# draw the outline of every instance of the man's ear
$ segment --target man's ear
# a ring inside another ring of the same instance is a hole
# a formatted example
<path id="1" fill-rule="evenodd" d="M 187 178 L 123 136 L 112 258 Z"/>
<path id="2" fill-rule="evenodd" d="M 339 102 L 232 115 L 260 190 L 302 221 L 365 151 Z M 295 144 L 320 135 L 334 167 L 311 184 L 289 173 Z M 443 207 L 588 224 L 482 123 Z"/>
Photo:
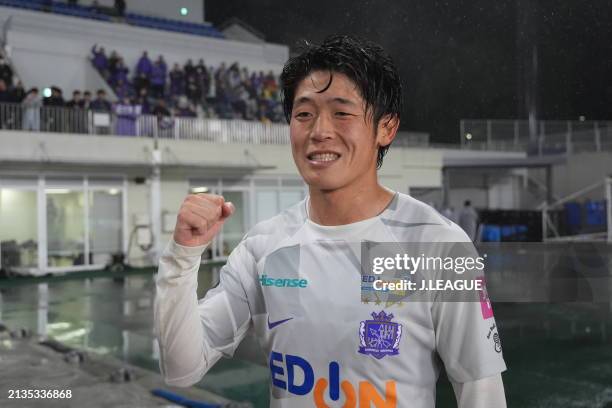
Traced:
<path id="1" fill-rule="evenodd" d="M 397 133 L 399 127 L 400 121 L 397 115 L 388 114 L 382 117 L 378 123 L 377 136 L 377 141 L 380 146 L 386 146 L 390 144 L 394 139 Z"/>

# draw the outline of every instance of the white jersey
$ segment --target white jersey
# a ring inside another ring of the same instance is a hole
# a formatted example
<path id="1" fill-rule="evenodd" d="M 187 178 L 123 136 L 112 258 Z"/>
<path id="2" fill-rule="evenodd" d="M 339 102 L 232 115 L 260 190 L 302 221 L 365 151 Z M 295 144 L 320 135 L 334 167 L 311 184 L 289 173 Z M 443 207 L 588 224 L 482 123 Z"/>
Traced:
<path id="1" fill-rule="evenodd" d="M 167 382 L 173 385 L 189 385 L 195 383 L 222 355 L 231 356 L 250 328 L 254 330 L 267 357 L 271 376 L 270 391 L 271 407 L 396 407 L 431 408 L 435 406 L 435 386 L 442 363 L 453 383 L 465 383 L 496 375 L 506 369 L 493 316 L 478 302 L 412 302 L 388 304 L 374 300 L 362 301 L 359 255 L 339 244 L 366 240 L 381 242 L 466 242 L 470 240 L 461 229 L 428 206 L 404 194 L 396 193 L 388 207 L 378 216 L 348 225 L 320 226 L 307 217 L 307 199 L 278 215 L 255 226 L 230 255 L 220 274 L 220 284 L 198 301 L 195 293 L 199 256 L 205 247 L 189 248 L 170 242 L 161 259 L 155 310 L 156 329 L 161 349 L 160 367 Z M 376 329 L 394 330 L 392 352 L 378 353 L 364 346 L 362 327 L 369 324 Z M 194 350 L 188 358 L 184 352 L 185 347 Z"/>

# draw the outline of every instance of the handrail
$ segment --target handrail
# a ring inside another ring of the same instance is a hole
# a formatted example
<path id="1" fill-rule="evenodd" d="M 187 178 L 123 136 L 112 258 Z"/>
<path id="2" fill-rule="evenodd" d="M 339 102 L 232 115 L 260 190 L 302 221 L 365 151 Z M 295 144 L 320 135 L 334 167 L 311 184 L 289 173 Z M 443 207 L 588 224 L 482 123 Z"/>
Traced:
<path id="1" fill-rule="evenodd" d="M 98 135 L 115 135 L 131 137 L 156 137 L 161 139 L 196 140 L 215 143 L 266 144 L 290 144 L 289 126 L 281 123 L 266 123 L 254 121 L 171 116 L 159 117 L 152 115 L 139 115 L 137 106 L 116 106 L 112 112 L 99 112 L 77 108 L 46 106 L 36 109 L 29 109 L 19 104 L 0 103 L 0 129 L 41 131 Z M 394 142 L 394 146 L 417 146 L 426 147 L 430 146 L 428 133 L 403 131 L 398 133 Z"/>
<path id="2" fill-rule="evenodd" d="M 563 120 L 543 120 L 537 122 L 537 132 L 534 139 L 531 134 L 528 120 L 478 119 L 461 119 L 460 124 L 459 141 L 464 148 L 471 149 L 484 145 L 487 150 L 492 149 L 495 144 L 505 144 L 511 149 L 527 151 L 530 155 L 563 154 L 570 154 L 580 151 L 607 151 L 612 150 L 612 121 Z"/>

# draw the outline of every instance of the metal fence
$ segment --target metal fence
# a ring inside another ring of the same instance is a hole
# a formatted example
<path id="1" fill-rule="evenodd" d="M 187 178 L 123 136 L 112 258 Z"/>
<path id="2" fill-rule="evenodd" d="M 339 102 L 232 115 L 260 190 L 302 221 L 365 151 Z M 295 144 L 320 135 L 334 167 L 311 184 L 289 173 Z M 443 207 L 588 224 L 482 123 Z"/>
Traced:
<path id="1" fill-rule="evenodd" d="M 473 149 L 525 151 L 532 155 L 565 154 L 594 151 L 612 151 L 612 121 L 538 121 L 535 128 L 535 138 L 531 137 L 529 122 L 525 120 L 460 120 L 460 142 L 463 148 Z"/>
<path id="2" fill-rule="evenodd" d="M 98 112 L 74 108 L 44 106 L 40 108 L 26 108 L 18 104 L 1 104 L 0 105 L 0 129 L 21 130 L 99 135 L 112 135 L 128 137 L 145 137 L 186 140 L 196 140 L 214 143 L 265 144 L 289 144 L 289 128 L 286 124 L 236 120 L 209 119 L 178 117 L 159 117 L 152 115 L 135 115 Z M 419 132 L 399 132 L 393 144 L 399 146 L 416 146 L 425 147 L 429 146 L 429 134 Z"/>
<path id="3" fill-rule="evenodd" d="M 103 135 L 112 135 L 130 137 L 154 137 L 187 140 L 198 140 L 219 143 L 282 144 L 289 144 L 289 130 L 286 124 L 266 123 L 238 120 L 204 119 L 168 116 L 160 117 L 149 115 L 120 114 L 87 110 L 75 108 L 45 106 L 38 108 L 28 108 L 18 104 L 1 103 L 0 108 L 0 129 Z"/>

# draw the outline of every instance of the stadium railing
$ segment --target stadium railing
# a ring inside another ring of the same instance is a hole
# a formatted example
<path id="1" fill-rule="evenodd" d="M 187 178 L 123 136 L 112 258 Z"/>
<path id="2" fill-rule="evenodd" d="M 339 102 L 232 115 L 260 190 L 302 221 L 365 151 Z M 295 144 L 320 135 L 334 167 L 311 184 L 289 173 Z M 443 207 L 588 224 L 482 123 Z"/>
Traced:
<path id="1" fill-rule="evenodd" d="M 216 143 L 277 144 L 289 144 L 289 127 L 283 124 L 236 120 L 194 118 L 170 116 L 166 117 L 159 117 L 152 115 L 122 115 L 111 112 L 100 112 L 75 108 L 46 106 L 37 109 L 26 108 L 19 104 L 0 103 L 0 130 L 21 130 L 70 133 L 92 135 L 110 135 L 130 137 L 154 137 L 184 140 L 198 140 Z"/>
<path id="2" fill-rule="evenodd" d="M 113 112 L 100 112 L 75 108 L 46 106 L 36 109 L 29 109 L 19 104 L 0 103 L 0 130 L 24 130 L 46 132 L 57 132 L 90 135 L 111 135 L 129 137 L 145 137 L 184 140 L 196 140 L 214 143 L 263 144 L 289 144 L 289 125 L 278 123 L 264 123 L 255 121 L 197 118 L 171 116 L 159 117 L 152 115 L 119 115 Z M 400 131 L 394 141 L 394 146 L 431 147 L 428 133 Z M 444 145 L 449 148 L 458 148 L 458 145 Z"/>
<path id="3" fill-rule="evenodd" d="M 537 121 L 531 131 L 528 120 L 510 120 L 462 119 L 460 123 L 460 143 L 464 148 L 473 149 L 500 150 L 514 150 L 525 151 L 532 155 L 567 154 L 587 152 L 612 151 L 612 121 L 561 121 L 545 120 Z M 536 137 L 530 137 L 533 132 Z"/>

